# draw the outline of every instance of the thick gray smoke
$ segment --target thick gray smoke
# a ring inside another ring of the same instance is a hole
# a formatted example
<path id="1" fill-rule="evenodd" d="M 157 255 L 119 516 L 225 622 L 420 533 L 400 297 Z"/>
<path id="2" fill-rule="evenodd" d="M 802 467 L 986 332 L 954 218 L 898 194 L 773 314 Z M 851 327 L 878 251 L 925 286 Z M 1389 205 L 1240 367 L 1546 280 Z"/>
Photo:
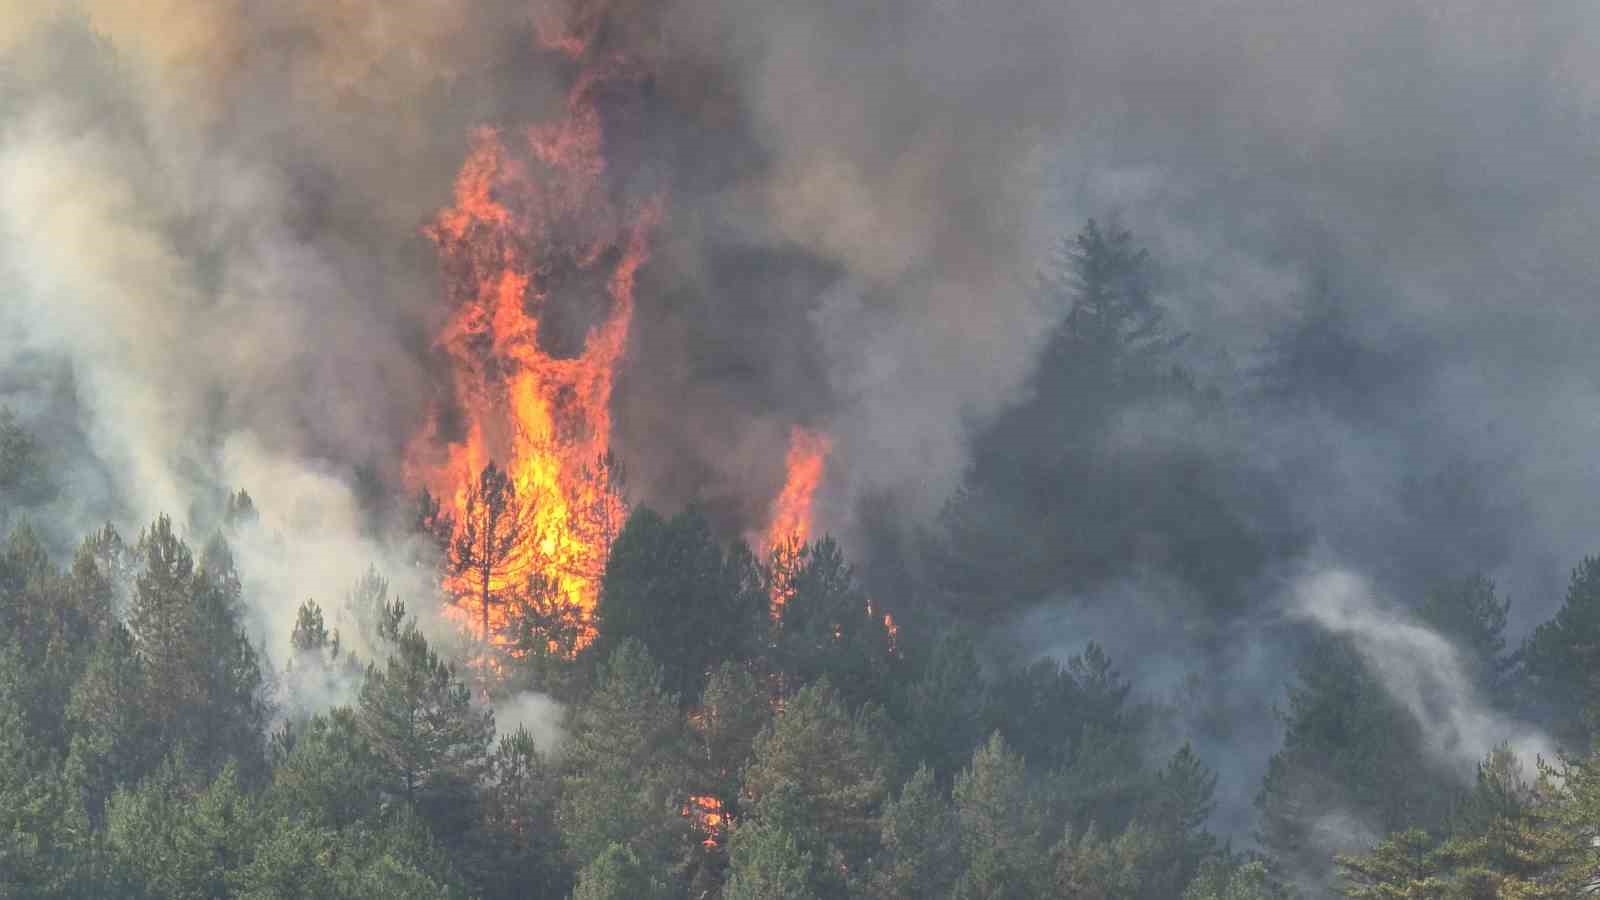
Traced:
<path id="1" fill-rule="evenodd" d="M 161 510 L 180 515 L 223 486 L 250 489 L 276 542 L 240 553 L 265 629 L 281 641 L 301 599 L 336 596 L 386 552 L 372 498 L 402 491 L 401 456 L 449 385 L 429 344 L 446 312 L 435 257 L 419 230 L 448 199 L 472 127 L 537 122 L 558 107 L 572 73 L 534 47 L 534 18 L 603 13 L 603 38 L 628 48 L 655 72 L 646 116 L 618 136 L 617 159 L 668 185 L 670 210 L 649 269 L 616 407 L 618 443 L 635 498 L 669 505 L 706 499 L 734 532 L 758 522 L 778 482 L 789 425 L 818 425 L 836 438 L 821 515 L 828 528 L 853 536 L 864 497 L 927 523 L 960 481 L 975 432 L 1021 398 L 1056 311 L 1040 307 L 1031 288 L 1048 246 L 1090 216 L 1118 215 L 1165 265 L 1163 300 L 1190 339 L 1186 363 L 1238 406 L 1225 428 L 1158 414 L 1130 418 L 1116 438 L 1130 446 L 1201 445 L 1283 485 L 1292 513 L 1282 524 L 1387 591 L 1406 595 L 1432 576 L 1484 568 L 1512 595 L 1518 631 L 1550 612 L 1564 574 L 1600 529 L 1591 460 L 1600 432 L 1594 346 L 1600 335 L 1600 258 L 1590 248 L 1600 212 L 1594 5 L 1583 0 L 1310 3 L 1303 0 L 940 0 L 427 2 L 0 0 L 0 398 L 55 447 L 60 496 L 46 514 L 63 537 L 108 518 L 133 527 Z M 1311 310 L 1327 316 L 1349 352 L 1278 374 L 1289 402 L 1259 400 L 1260 352 Z M 1273 656 L 1237 671 L 1243 695 L 1276 699 L 1288 670 Z M 1113 639 L 1115 616 L 1062 623 L 1062 645 L 1098 636 L 1129 657 L 1148 647 Z M 1183 596 L 1188 588 L 1141 571 L 1101 592 Z M 1293 593 L 1262 587 L 1240 606 L 1271 622 Z M 1180 615 L 1161 650 L 1181 662 L 1196 653 Z"/>

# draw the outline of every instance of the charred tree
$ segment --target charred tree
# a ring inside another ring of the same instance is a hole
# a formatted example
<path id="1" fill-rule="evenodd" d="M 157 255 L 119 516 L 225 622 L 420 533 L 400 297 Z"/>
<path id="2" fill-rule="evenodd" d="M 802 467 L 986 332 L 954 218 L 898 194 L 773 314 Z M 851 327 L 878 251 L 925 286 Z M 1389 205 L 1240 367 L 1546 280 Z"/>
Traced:
<path id="1" fill-rule="evenodd" d="M 520 495 L 508 474 L 492 461 L 469 488 L 459 524 L 449 548 L 449 566 L 453 575 L 471 587 L 480 603 L 481 632 L 486 643 L 490 639 L 489 609 L 492 604 L 505 602 L 498 592 L 504 588 L 521 584 L 530 573 L 538 570 L 536 558 L 540 552 L 537 516 L 538 502 L 535 494 Z"/>

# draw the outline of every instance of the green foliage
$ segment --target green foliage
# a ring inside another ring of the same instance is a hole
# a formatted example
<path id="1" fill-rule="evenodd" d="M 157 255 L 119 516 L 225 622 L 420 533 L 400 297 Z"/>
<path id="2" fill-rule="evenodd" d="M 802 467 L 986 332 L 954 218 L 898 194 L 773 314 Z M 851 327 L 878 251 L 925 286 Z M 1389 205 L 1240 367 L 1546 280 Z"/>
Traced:
<path id="1" fill-rule="evenodd" d="M 1217 779 L 1188 744 L 1184 744 L 1170 759 L 1166 767 L 1158 772 L 1138 812 L 1137 822 L 1148 833 L 1153 850 L 1145 867 L 1145 896 L 1154 898 L 1175 896 L 1195 877 L 1201 863 L 1217 852 L 1216 839 L 1204 829 L 1215 806 L 1213 800 Z"/>
<path id="2" fill-rule="evenodd" d="M 1059 245 L 1055 266 L 1040 279 L 1046 300 L 1065 308 L 1061 327 L 1050 350 L 1050 363 L 1068 367 L 1079 377 L 1098 375 L 1102 382 L 1114 379 L 1128 380 L 1148 376 L 1159 367 L 1159 356 L 1183 341 L 1183 336 L 1170 335 L 1165 326 L 1165 311 L 1154 299 L 1154 270 L 1148 251 L 1136 246 L 1132 233 L 1114 226 L 1106 230 L 1092 219 L 1080 233 Z"/>
<path id="3" fill-rule="evenodd" d="M 689 780 L 688 745 L 676 696 L 665 689 L 661 671 L 642 644 L 630 640 L 622 642 L 601 665 L 594 693 L 572 714 L 564 753 L 561 800 L 557 818 L 574 867 L 583 869 L 614 845 L 628 848 L 656 872 L 680 876 L 691 844 L 688 823 L 684 815 Z"/>
<path id="4" fill-rule="evenodd" d="M 957 882 L 955 896 L 964 900 L 1020 900 L 1045 895 L 1049 890 L 1048 844 L 1044 834 L 1044 809 L 1027 778 L 1022 757 L 1011 751 L 997 731 L 973 756 L 971 765 L 955 777 L 953 792 L 963 869 Z"/>
<path id="5" fill-rule="evenodd" d="M 190 763 L 181 754 L 170 757 L 133 790 L 118 790 L 107 810 L 106 841 L 117 871 L 143 894 L 177 900 L 205 900 L 228 895 L 231 878 L 247 863 L 260 825 L 258 810 L 239 784 L 236 767 L 229 765 L 209 784 L 193 784 Z"/>
<path id="6" fill-rule="evenodd" d="M 384 782 L 380 775 L 384 764 L 374 750 L 356 712 L 345 706 L 312 717 L 285 732 L 285 738 L 275 746 L 271 784 L 267 792 L 266 805 L 277 815 L 295 818 L 315 827 L 341 829 L 369 819 L 377 814 Z"/>
<path id="7" fill-rule="evenodd" d="M 666 520 L 648 508 L 639 508 L 628 519 L 612 548 L 595 616 L 601 633 L 592 651 L 602 657 L 627 640 L 639 641 L 662 666 L 665 689 L 689 703 L 697 698 L 709 673 L 723 660 L 748 657 L 756 652 L 766 627 L 768 601 L 756 561 L 742 544 L 724 554 L 704 517 L 692 509 Z"/>
<path id="8" fill-rule="evenodd" d="M 254 855 L 233 880 L 234 895 L 242 900 L 308 900 L 324 898 L 335 900 L 432 900 L 436 898 L 466 898 L 468 894 L 422 823 L 403 813 L 376 827 L 363 825 L 343 830 L 320 828 L 287 818 L 277 820 L 256 848 Z"/>
<path id="9" fill-rule="evenodd" d="M 190 759 L 207 772 L 217 772 L 228 759 L 238 759 L 249 776 L 263 769 L 264 750 L 262 737 L 269 712 L 264 693 L 264 677 L 252 644 L 238 620 L 241 597 L 240 581 L 227 546 L 219 539 L 211 542 L 198 566 L 188 546 L 173 532 L 171 520 L 162 516 L 141 537 L 135 553 L 143 560 L 127 622 L 151 689 L 145 706 L 163 745 L 185 747 Z"/>
<path id="10" fill-rule="evenodd" d="M 974 644 L 965 632 L 953 632 L 940 637 L 918 678 L 907 687 L 903 733 L 903 753 L 912 763 L 924 761 L 946 779 L 966 763 L 972 750 L 985 736 L 988 702 Z"/>
<path id="11" fill-rule="evenodd" d="M 1300 537 L 1281 529 L 1263 531 L 1259 522 L 1284 520 L 1281 496 L 1258 487 L 1263 480 L 1234 461 L 1186 442 L 1139 440 L 1139 423 L 1146 418 L 1202 429 L 1217 417 L 1219 400 L 1197 388 L 1176 362 L 1181 337 L 1167 329 L 1165 312 L 1154 291 L 1156 267 L 1127 231 L 1092 224 L 1065 240 L 1041 279 L 1040 310 L 1058 321 L 1031 372 L 1025 397 L 976 435 L 971 466 L 926 547 L 931 565 L 927 588 L 947 598 L 950 608 L 977 621 L 986 610 L 1014 608 L 1068 592 L 1093 590 L 1109 579 L 1150 568 L 1170 574 L 1195 590 L 1201 610 L 1221 612 L 1239 604 L 1247 584 L 1268 562 L 1296 549 Z"/>
<path id="12" fill-rule="evenodd" d="M 700 741 L 698 754 L 703 772 L 704 793 L 718 798 L 730 813 L 738 810 L 741 767 L 752 754 L 756 740 L 771 718 L 769 691 L 748 667 L 725 661 L 709 679 L 692 722 Z"/>
<path id="13" fill-rule="evenodd" d="M 821 900 L 825 897 L 845 896 L 820 863 L 812 849 L 807 849 L 791 832 L 781 825 L 757 821 L 739 827 L 732 836 L 731 873 L 723 894 L 724 900 Z M 820 881 L 827 884 L 823 891 L 818 891 L 815 884 Z"/>
<path id="14" fill-rule="evenodd" d="M 1561 788 L 1548 778 L 1531 785 L 1511 752 L 1504 748 L 1492 752 L 1479 767 L 1476 786 L 1458 809 L 1447 832 L 1431 833 L 1415 828 L 1391 834 L 1366 853 L 1338 857 L 1344 896 L 1356 898 L 1438 898 L 1442 900 L 1477 900 L 1497 897 L 1524 900 L 1580 896 L 1595 871 L 1579 863 L 1595 821 L 1584 817 L 1575 829 L 1569 815 L 1581 807 L 1585 764 L 1568 765 L 1563 772 Z"/>
<path id="15" fill-rule="evenodd" d="M 789 571 L 780 574 L 784 581 L 775 588 L 785 599 L 780 609 L 776 661 L 792 689 L 827 677 L 848 707 L 854 709 L 874 698 L 889 696 L 893 663 L 887 627 L 858 583 L 839 546 L 831 537 L 800 547 Z"/>
<path id="16" fill-rule="evenodd" d="M 1481 574 L 1442 583 L 1428 594 L 1419 611 L 1422 620 L 1457 647 L 1477 687 L 1490 692 L 1497 689 L 1512 661 L 1506 654 L 1505 632 L 1510 603 L 1509 598 L 1500 598 L 1493 582 Z"/>
<path id="17" fill-rule="evenodd" d="M 886 805 L 881 818 L 881 852 L 872 882 L 873 896 L 890 900 L 910 900 L 948 896 L 962 869 L 955 810 L 940 789 L 931 770 L 923 765 L 903 786 L 899 795 Z"/>
<path id="18" fill-rule="evenodd" d="M 489 747 L 494 731 L 492 712 L 474 706 L 468 688 L 456 678 L 453 668 L 438 656 L 412 622 L 400 634 L 386 665 L 370 664 L 360 693 L 356 723 L 374 753 L 377 786 L 385 797 L 414 807 L 443 834 L 458 834 L 468 821 L 475 786 L 486 771 Z"/>
<path id="19" fill-rule="evenodd" d="M 0 896 L 71 897 L 88 887 L 94 873 L 90 853 L 93 847 L 89 823 L 75 791 L 50 759 L 45 743 L 29 730 L 14 690 L 15 682 L 0 676 Z"/>
<path id="20" fill-rule="evenodd" d="M 336 632 L 331 634 L 326 627 L 322 611 L 315 601 L 307 599 L 298 609 L 296 619 L 291 635 L 291 648 L 298 653 L 319 653 L 325 649 L 330 649 L 337 655 L 338 640 Z"/>
<path id="21" fill-rule="evenodd" d="M 489 771 L 480 793 L 481 819 L 469 849 L 465 870 L 477 895 L 484 898 L 513 898 L 527 896 L 559 896 L 571 879 L 564 863 L 555 813 L 560 783 L 546 765 L 527 729 L 520 728 L 502 737 L 490 759 Z"/>
<path id="22" fill-rule="evenodd" d="M 1196 877 L 1183 892 L 1182 900 L 1283 900 L 1287 896 L 1284 891 L 1273 884 L 1266 865 L 1259 861 L 1236 863 L 1229 860 L 1214 858 L 1204 863 Z"/>
<path id="23" fill-rule="evenodd" d="M 1056 848 L 1057 865 L 1055 875 L 1057 890 L 1066 895 L 1091 900 L 1132 900 L 1136 898 L 1173 896 L 1156 892 L 1153 884 L 1155 867 L 1151 861 L 1157 852 L 1155 840 L 1147 830 L 1135 823 L 1113 838 L 1104 838 L 1094 824 L 1075 840 L 1069 834 Z"/>
<path id="24" fill-rule="evenodd" d="M 577 657 L 588 628 L 582 609 L 572 601 L 553 579 L 537 573 L 528 578 L 526 589 L 506 594 L 506 614 L 500 632 L 500 655 L 506 671 L 505 688 L 540 691 L 564 700 L 575 700 L 581 691 L 583 670 Z"/>
<path id="25" fill-rule="evenodd" d="M 1325 882 L 1332 874 L 1332 853 L 1357 849 L 1367 827 L 1379 835 L 1412 827 L 1433 828 L 1443 823 L 1458 793 L 1452 773 L 1438 772 L 1427 757 L 1419 724 L 1408 712 L 1399 707 L 1346 640 L 1330 637 L 1319 640 L 1300 661 L 1298 683 L 1290 691 L 1283 748 L 1271 759 L 1257 802 L 1261 812 L 1261 843 L 1281 864 L 1311 880 Z M 1356 829 L 1341 824 L 1361 823 Z"/>
<path id="26" fill-rule="evenodd" d="M 1591 707 L 1600 680 L 1600 556 L 1585 557 L 1573 571 L 1564 602 L 1553 618 L 1537 627 L 1523 648 L 1522 655 L 1526 683 L 1524 693 L 1569 748 L 1586 747 L 1596 734 Z"/>
<path id="27" fill-rule="evenodd" d="M 1093 821 L 1103 829 L 1120 830 L 1132 819 L 1147 783 L 1138 746 L 1147 724 L 1147 710 L 1128 703 L 1131 686 L 1121 677 L 1102 648 L 1091 642 L 1082 654 L 1071 657 L 1065 665 L 1049 658 L 1007 674 L 990 690 L 987 717 L 1033 771 L 1050 776 L 1052 816 L 1082 831 Z"/>
<path id="28" fill-rule="evenodd" d="M 841 868 L 856 876 L 876 849 L 880 828 L 878 816 L 888 795 L 888 775 L 891 759 L 880 713 L 870 707 L 851 714 L 826 678 L 795 693 L 755 741 L 752 758 L 743 773 L 743 806 L 749 818 L 788 828 L 800 840 L 803 830 L 817 833 L 827 853 L 818 852 L 819 863 L 837 854 Z"/>
<path id="29" fill-rule="evenodd" d="M 664 900 L 674 895 L 670 890 L 633 851 L 619 844 L 613 843 L 591 861 L 579 875 L 571 900 Z"/>
<path id="30" fill-rule="evenodd" d="M 132 785 L 152 769 L 162 755 L 159 741 L 143 704 L 151 689 L 142 662 L 135 652 L 133 638 L 125 627 L 118 622 L 96 640 L 85 671 L 74 687 L 64 716 L 72 734 L 68 768 L 82 792 L 85 807 L 97 819 L 117 785 Z"/>

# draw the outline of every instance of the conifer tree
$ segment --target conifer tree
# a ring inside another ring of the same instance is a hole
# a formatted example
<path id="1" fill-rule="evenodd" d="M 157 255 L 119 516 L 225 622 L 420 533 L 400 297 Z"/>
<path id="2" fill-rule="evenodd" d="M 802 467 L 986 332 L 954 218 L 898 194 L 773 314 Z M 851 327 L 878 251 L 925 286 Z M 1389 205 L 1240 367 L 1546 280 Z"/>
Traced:
<path id="1" fill-rule="evenodd" d="M 879 816 L 887 796 L 891 761 L 882 714 L 870 705 L 852 715 L 826 678 L 803 688 L 785 701 L 782 710 L 757 738 L 751 759 L 744 771 L 741 804 L 748 819 L 782 827 L 814 851 L 818 864 L 863 881 L 869 875 L 864 864 L 875 852 L 880 831 Z M 807 832 L 815 834 L 815 842 L 807 838 Z"/>
<path id="2" fill-rule="evenodd" d="M 480 606 L 481 636 L 486 643 L 490 638 L 489 607 L 505 602 L 504 591 L 509 587 L 519 585 L 532 573 L 539 570 L 538 498 L 520 493 L 509 474 L 491 461 L 469 487 L 461 520 L 449 546 L 449 566 L 454 575 L 467 579 Z"/>
<path id="3" fill-rule="evenodd" d="M 378 786 L 388 798 L 416 809 L 442 833 L 459 835 L 468 821 L 475 788 L 485 771 L 494 728 L 492 711 L 474 706 L 468 688 L 457 679 L 451 666 L 438 656 L 413 622 L 400 633 L 392 654 L 383 666 L 370 662 L 357 706 L 357 723 L 375 755 Z"/>
<path id="4" fill-rule="evenodd" d="M 626 639 L 600 664 L 593 693 L 572 714 L 563 760 L 562 791 L 558 820 L 573 865 L 582 870 L 615 845 L 629 849 L 653 872 L 681 879 L 691 845 L 685 814 L 689 781 L 688 748 L 676 696 L 665 689 L 661 670 L 640 643 Z"/>
<path id="5" fill-rule="evenodd" d="M 954 895 L 963 900 L 1007 900 L 1046 895 L 1049 890 L 1048 845 L 1043 833 L 1043 807 L 1027 780 L 1023 759 L 1008 748 L 998 731 L 973 754 L 971 765 L 955 777 L 953 794 L 963 867 Z"/>

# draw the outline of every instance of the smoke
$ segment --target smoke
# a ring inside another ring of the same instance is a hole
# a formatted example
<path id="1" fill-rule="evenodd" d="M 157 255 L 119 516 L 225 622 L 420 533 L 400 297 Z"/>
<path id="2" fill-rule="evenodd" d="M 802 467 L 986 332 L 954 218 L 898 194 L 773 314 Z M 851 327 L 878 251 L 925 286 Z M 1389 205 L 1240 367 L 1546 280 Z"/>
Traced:
<path id="1" fill-rule="evenodd" d="M 1250 841 L 1258 826 L 1254 800 L 1271 757 L 1282 745 L 1282 725 L 1278 711 L 1293 676 L 1297 643 L 1284 617 L 1262 604 L 1220 621 L 1193 589 L 1166 573 L 1145 570 L 1106 582 L 1095 590 L 1053 599 L 1045 604 L 1019 613 L 993 632 L 988 656 L 1003 663 L 1047 657 L 1064 663 L 1092 640 L 1100 645 L 1135 690 L 1130 702 L 1148 704 L 1153 715 L 1145 763 L 1155 768 L 1187 741 L 1217 775 L 1216 806 L 1207 827 L 1241 842 Z"/>
<path id="2" fill-rule="evenodd" d="M 1467 785 L 1473 782 L 1478 767 L 1493 749 L 1506 745 L 1526 771 L 1535 771 L 1538 759 L 1556 759 L 1554 742 L 1536 729 L 1502 715 L 1477 696 L 1473 680 L 1455 647 L 1442 636 L 1394 611 L 1380 608 L 1370 585 L 1353 573 L 1335 569 L 1306 576 L 1294 587 L 1298 613 L 1330 633 L 1350 638 L 1365 662 L 1393 699 L 1421 724 L 1427 751 L 1443 767 L 1458 774 Z"/>
<path id="3" fill-rule="evenodd" d="M 783 441 L 793 419 L 836 433 L 828 524 L 849 533 L 859 499 L 890 492 L 911 512 L 935 511 L 961 477 L 971 432 L 1018 399 L 1053 314 L 1035 305 L 1031 282 L 1049 243 L 1090 215 L 1118 212 L 1170 267 L 1170 307 L 1194 337 L 1192 362 L 1227 388 L 1324 273 L 1348 297 L 1356 339 L 1415 357 L 1383 408 L 1430 410 L 1426 424 L 1321 422 L 1323 442 L 1341 447 L 1327 496 L 1359 483 L 1392 486 L 1395 451 L 1426 459 L 1440 448 L 1501 469 L 1492 493 L 1550 498 L 1510 517 L 1489 560 L 1539 590 L 1560 579 L 1536 574 L 1573 557 L 1593 505 L 1564 500 L 1581 471 L 1571 452 L 1592 438 L 1572 411 L 1593 404 L 1580 357 L 1597 324 L 1582 304 L 1593 274 L 1580 227 L 1595 199 L 1581 184 L 1593 116 L 1579 35 L 1593 14 L 1582 4 L 1550 0 L 1506 15 L 1499 6 L 1191 4 L 1152 0 L 1117 7 L 1010 0 L 1001 6 L 901 0 L 863 9 L 848 3 L 457 3 L 163 3 L 158 14 L 86 0 L 65 5 L 8 4 L 0 21 L 10 84 L 5 135 L 8 313 L 30 326 L 6 350 L 52 348 L 71 356 L 97 458 L 137 486 L 129 512 L 181 508 L 196 481 L 222 479 L 211 451 L 237 430 L 287 458 L 328 461 L 346 481 L 363 465 L 395 484 L 397 455 L 440 396 L 430 338 L 443 313 L 432 254 L 416 232 L 445 201 L 472 125 L 536 122 L 560 103 L 565 73 L 532 48 L 535 20 L 585 13 L 656 73 L 659 95 L 612 152 L 666 171 L 671 214 L 622 396 L 619 432 L 643 500 L 723 499 L 745 527 L 779 480 Z M 1302 417 L 1275 411 L 1257 432 L 1265 462 L 1291 464 Z M 1524 296 L 1517 331 L 1506 336 L 1500 310 Z"/>
<path id="4" fill-rule="evenodd" d="M 651 71 L 649 96 L 609 120 L 607 155 L 622 192 L 662 185 L 668 197 L 613 407 L 633 499 L 669 506 L 700 500 L 730 536 L 757 526 L 778 489 L 791 424 L 814 426 L 834 437 L 819 518 L 861 557 L 876 550 L 857 520 L 872 503 L 895 510 L 904 528 L 926 524 L 963 478 L 975 433 L 1026 398 L 1038 351 L 1062 310 L 1040 308 L 1032 286 L 1049 245 L 1091 216 L 1117 215 L 1162 263 L 1161 298 L 1189 339 L 1184 363 L 1232 404 L 1227 420 L 1204 423 L 1182 410 L 1141 409 L 1121 420 L 1107 447 L 1127 453 L 1191 448 L 1232 463 L 1282 505 L 1252 520 L 1261 534 L 1301 536 L 1371 583 L 1312 578 L 1285 592 L 1269 576 L 1297 559 L 1270 559 L 1245 583 L 1229 620 L 1202 625 L 1196 587 L 1165 571 L 1131 571 L 1022 620 L 1051 649 L 1095 637 L 1158 695 L 1192 672 L 1223 685 L 1220 718 L 1255 736 L 1287 679 L 1294 650 L 1273 644 L 1286 611 L 1353 639 L 1454 766 L 1479 759 L 1500 733 L 1540 739 L 1493 715 L 1465 687 L 1449 644 L 1366 597 L 1410 598 L 1435 577 L 1485 569 L 1516 598 L 1512 638 L 1553 610 L 1566 572 L 1600 528 L 1591 460 L 1600 432 L 1593 350 L 1600 331 L 1591 225 L 1600 213 L 1594 6 L 1581 0 L 1406 2 L 928 0 L 427 2 L 0 0 L 0 395 L 48 445 L 59 497 L 36 513 L 63 542 L 110 518 L 130 533 L 160 511 L 179 515 L 223 487 L 250 489 L 264 520 L 235 546 L 258 630 L 280 648 L 301 600 L 333 600 L 375 563 L 417 613 L 433 588 L 391 541 L 377 496 L 403 493 L 402 454 L 449 389 L 431 342 L 448 311 L 424 224 L 445 204 L 474 126 L 541 122 L 561 105 L 571 70 L 534 46 L 537 21 L 578 17 Z M 1261 396 L 1262 350 L 1311 327 L 1328 352 L 1277 367 L 1272 397 Z M 1211 758 L 1242 792 L 1268 738 L 1251 739 L 1250 764 L 1232 775 L 1221 738 Z"/>
<path id="5" fill-rule="evenodd" d="M 566 710 L 561 704 L 549 696 L 541 693 L 525 691 L 494 705 L 496 732 L 502 736 L 513 734 L 519 729 L 525 729 L 533 738 L 543 758 L 548 761 L 559 756 L 565 736 L 562 724 L 565 720 Z"/>

